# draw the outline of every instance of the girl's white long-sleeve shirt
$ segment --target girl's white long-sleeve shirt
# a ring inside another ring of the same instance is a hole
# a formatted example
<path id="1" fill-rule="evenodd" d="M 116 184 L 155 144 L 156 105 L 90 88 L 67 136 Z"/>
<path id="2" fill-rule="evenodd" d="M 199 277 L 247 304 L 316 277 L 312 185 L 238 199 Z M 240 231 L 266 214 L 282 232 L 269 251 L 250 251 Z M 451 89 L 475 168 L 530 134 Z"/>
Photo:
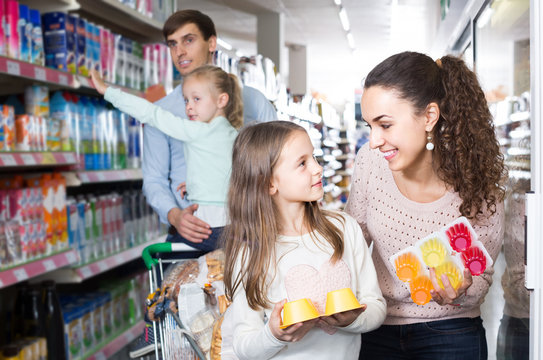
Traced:
<path id="1" fill-rule="evenodd" d="M 330 262 L 333 248 L 317 233 L 294 236 L 279 236 L 276 247 L 277 261 L 274 271 L 275 276 L 269 276 L 268 299 L 273 303 L 266 309 L 256 311 L 249 308 L 243 286 L 236 292 L 231 307 L 234 331 L 233 338 L 234 350 L 239 359 L 299 359 L 358 359 L 361 340 L 360 333 L 370 331 L 380 326 L 386 317 L 386 305 L 380 289 L 371 256 L 358 223 L 346 213 L 340 213 L 345 220 L 343 224 L 331 217 L 329 219 L 344 232 L 344 251 L 342 259 L 334 264 Z M 310 298 L 319 310 L 323 313 L 326 292 L 345 287 L 350 287 L 360 303 L 368 306 L 349 326 L 334 328 L 335 333 L 331 334 L 319 327 L 314 327 L 299 342 L 286 342 L 276 339 L 272 334 L 268 323 L 274 304 L 286 298 L 291 301 L 306 297 Z"/>

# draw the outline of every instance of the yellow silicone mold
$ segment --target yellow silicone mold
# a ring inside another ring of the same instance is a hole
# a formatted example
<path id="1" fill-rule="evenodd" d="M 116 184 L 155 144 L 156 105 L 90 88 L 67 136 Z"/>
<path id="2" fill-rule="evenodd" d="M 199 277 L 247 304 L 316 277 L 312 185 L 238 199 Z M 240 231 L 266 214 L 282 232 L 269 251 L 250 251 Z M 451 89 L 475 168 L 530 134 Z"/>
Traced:
<path id="1" fill-rule="evenodd" d="M 421 264 L 419 260 L 416 255 L 411 252 L 407 252 L 398 256 L 395 261 L 396 274 L 401 281 L 406 282 L 411 281 L 419 275 L 421 268 Z"/>
<path id="2" fill-rule="evenodd" d="M 450 261 L 448 261 L 436 267 L 436 275 L 440 288 L 444 288 L 441 278 L 443 274 L 447 275 L 449 281 L 454 289 L 458 288 L 462 281 L 463 276 L 461 271 L 457 265 Z"/>
<path id="3" fill-rule="evenodd" d="M 445 261 L 447 254 L 447 250 L 444 244 L 437 238 L 433 238 L 426 241 L 420 245 L 420 250 L 422 254 L 423 260 L 428 267 L 437 267 Z"/>

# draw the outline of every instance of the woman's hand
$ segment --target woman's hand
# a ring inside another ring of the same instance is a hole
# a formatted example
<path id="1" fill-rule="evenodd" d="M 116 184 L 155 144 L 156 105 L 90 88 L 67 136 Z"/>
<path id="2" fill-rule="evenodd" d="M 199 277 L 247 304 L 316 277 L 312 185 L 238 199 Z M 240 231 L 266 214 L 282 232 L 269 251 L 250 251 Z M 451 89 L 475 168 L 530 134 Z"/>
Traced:
<path id="1" fill-rule="evenodd" d="M 94 69 L 92 69 L 90 73 L 92 81 L 93 84 L 96 90 L 102 95 L 104 95 L 108 87 L 103 80 L 99 73 Z"/>
<path id="2" fill-rule="evenodd" d="M 444 273 L 441 277 L 444 289 L 439 286 L 438 282 L 434 268 L 430 268 L 430 278 L 432 283 L 434 287 L 430 292 L 434 301 L 440 305 L 457 305 L 457 299 L 465 294 L 468 288 L 472 285 L 473 281 L 471 273 L 468 269 L 464 269 L 464 279 L 461 285 L 455 290 L 452 286 L 447 276 Z"/>
<path id="3" fill-rule="evenodd" d="M 326 325 L 336 327 L 344 327 L 350 325 L 360 314 L 366 310 L 367 306 L 366 304 L 363 304 L 361 308 L 351 310 L 334 314 L 329 316 L 322 316 L 319 320 L 319 324 Z"/>
<path id="4" fill-rule="evenodd" d="M 276 303 L 270 315 L 270 319 L 268 325 L 271 331 L 273 336 L 277 339 L 283 341 L 291 342 L 295 342 L 301 340 L 317 323 L 319 319 L 314 319 L 300 323 L 294 324 L 284 329 L 279 329 L 282 324 L 281 317 L 281 312 L 284 305 L 288 300 L 284 299 L 277 303 Z"/>

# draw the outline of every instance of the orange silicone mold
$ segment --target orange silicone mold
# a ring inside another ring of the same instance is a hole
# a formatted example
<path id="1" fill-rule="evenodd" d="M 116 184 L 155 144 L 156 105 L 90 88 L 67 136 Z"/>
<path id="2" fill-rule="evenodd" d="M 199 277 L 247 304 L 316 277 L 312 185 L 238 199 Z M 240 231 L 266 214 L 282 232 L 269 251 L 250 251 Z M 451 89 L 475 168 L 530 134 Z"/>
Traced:
<path id="1" fill-rule="evenodd" d="M 407 252 L 400 255 L 396 258 L 395 263 L 396 273 L 399 279 L 404 282 L 407 282 L 412 280 L 418 276 L 421 269 L 421 265 L 416 255 L 411 252 Z"/>

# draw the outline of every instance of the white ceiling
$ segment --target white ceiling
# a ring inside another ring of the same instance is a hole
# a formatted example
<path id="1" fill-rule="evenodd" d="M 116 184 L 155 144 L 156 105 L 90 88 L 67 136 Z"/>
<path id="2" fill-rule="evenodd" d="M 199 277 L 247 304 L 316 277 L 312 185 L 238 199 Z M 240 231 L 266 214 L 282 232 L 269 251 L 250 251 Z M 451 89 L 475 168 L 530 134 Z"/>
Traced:
<path id="1" fill-rule="evenodd" d="M 253 55 L 257 53 L 256 37 L 257 27 L 257 14 L 268 11 L 284 13 L 284 39 L 286 44 L 306 45 L 308 60 L 308 91 L 315 91 L 326 95 L 328 101 L 339 109 L 354 99 L 354 88 L 359 87 L 362 79 L 372 67 L 389 55 L 400 51 L 409 50 L 425 52 L 430 54 L 437 49 L 438 55 L 445 50 L 447 39 L 455 24 L 454 18 L 458 18 L 467 0 L 453 1 L 445 22 L 441 21 L 439 4 L 438 0 L 342 0 L 343 6 L 347 12 L 356 46 L 355 52 L 350 49 L 338 15 L 339 8 L 335 5 L 334 0 L 179 0 L 178 9 L 197 9 L 209 15 L 215 23 L 219 37 L 228 42 L 245 55 Z M 288 55 L 282 55 L 281 64 L 281 73 L 288 83 Z"/>

